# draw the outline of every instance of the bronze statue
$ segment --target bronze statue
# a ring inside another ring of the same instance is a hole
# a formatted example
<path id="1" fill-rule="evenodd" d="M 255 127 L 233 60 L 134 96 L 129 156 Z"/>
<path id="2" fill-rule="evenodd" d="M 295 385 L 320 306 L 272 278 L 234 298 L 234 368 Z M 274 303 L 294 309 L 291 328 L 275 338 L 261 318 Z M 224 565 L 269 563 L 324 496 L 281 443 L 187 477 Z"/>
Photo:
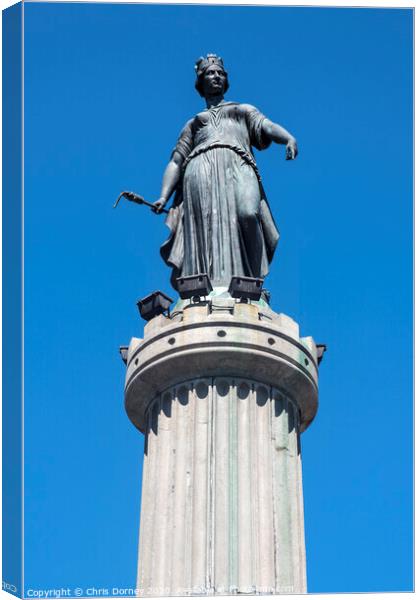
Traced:
<path id="1" fill-rule="evenodd" d="M 252 146 L 262 151 L 273 142 L 286 145 L 286 160 L 294 160 L 298 153 L 296 139 L 279 125 L 272 122 L 251 105 L 223 100 L 229 86 L 228 77 L 221 58 L 209 53 L 206 58 L 201 57 L 196 64 L 196 90 L 205 99 L 207 108 L 188 121 L 182 130 L 165 171 L 159 200 L 153 203 L 154 212 L 161 213 L 175 191 L 175 198 L 166 220 L 171 233 L 169 238 L 161 248 L 161 256 L 173 270 L 171 282 L 176 289 L 175 278 L 207 272 L 214 286 L 228 286 L 233 275 L 263 278 L 267 275 L 279 237 L 264 191 L 253 153 Z M 136 201 L 136 194 L 124 193 L 126 198 Z"/>

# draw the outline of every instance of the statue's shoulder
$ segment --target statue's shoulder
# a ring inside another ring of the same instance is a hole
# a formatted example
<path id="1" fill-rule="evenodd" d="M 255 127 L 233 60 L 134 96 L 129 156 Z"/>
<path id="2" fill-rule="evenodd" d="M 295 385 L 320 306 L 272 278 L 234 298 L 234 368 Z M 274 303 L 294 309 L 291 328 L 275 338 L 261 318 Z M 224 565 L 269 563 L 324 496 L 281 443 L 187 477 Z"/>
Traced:
<path id="1" fill-rule="evenodd" d="M 196 118 L 196 116 L 195 116 L 191 118 L 184 124 L 183 130 L 190 129 L 192 126 Z"/>
<path id="2" fill-rule="evenodd" d="M 183 138 L 190 137 L 192 134 L 195 117 L 193 117 L 188 120 L 184 125 L 181 130 L 179 136 L 179 138 Z"/>
<path id="3" fill-rule="evenodd" d="M 250 104 L 246 103 L 240 103 L 238 104 L 239 110 L 240 110 L 244 113 L 251 113 L 258 110 L 256 107 Z"/>

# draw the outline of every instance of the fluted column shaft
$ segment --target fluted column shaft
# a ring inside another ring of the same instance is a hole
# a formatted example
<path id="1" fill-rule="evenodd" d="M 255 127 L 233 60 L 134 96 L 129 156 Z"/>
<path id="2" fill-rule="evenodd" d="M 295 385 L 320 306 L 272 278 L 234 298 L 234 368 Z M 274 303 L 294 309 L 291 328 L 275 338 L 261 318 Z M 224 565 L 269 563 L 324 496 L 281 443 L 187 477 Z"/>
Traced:
<path id="1" fill-rule="evenodd" d="M 302 593 L 306 591 L 306 580 L 301 467 L 299 436 L 299 410 L 293 399 L 278 389 L 249 379 L 225 376 L 190 380 L 171 387 L 156 396 L 148 406 L 143 477 L 138 583 L 140 594 L 145 596 L 250 593 Z"/>

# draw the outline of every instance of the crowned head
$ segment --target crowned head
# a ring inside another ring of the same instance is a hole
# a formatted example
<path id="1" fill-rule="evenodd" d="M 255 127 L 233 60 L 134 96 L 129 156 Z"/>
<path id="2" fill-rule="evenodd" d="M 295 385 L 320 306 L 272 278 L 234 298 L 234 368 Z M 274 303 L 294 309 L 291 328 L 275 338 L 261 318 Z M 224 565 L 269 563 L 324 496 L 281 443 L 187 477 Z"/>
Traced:
<path id="1" fill-rule="evenodd" d="M 204 80 L 207 79 L 212 75 L 216 75 L 216 79 L 220 77 L 222 86 L 221 93 L 223 94 L 229 89 L 228 74 L 224 67 L 222 58 L 214 54 L 210 53 L 205 57 L 201 57 L 197 60 L 195 65 L 196 77 L 195 88 L 201 96 L 205 96 L 208 89 L 207 81 Z"/>

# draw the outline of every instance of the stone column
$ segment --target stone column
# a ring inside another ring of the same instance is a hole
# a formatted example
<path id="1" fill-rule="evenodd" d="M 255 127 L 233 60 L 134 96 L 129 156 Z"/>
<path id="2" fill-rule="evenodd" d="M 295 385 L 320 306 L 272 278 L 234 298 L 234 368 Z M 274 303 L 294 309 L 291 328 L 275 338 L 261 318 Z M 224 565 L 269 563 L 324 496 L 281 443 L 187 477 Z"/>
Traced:
<path id="1" fill-rule="evenodd" d="M 126 406 L 129 417 L 145 436 L 138 579 L 137 586 L 142 596 L 187 595 L 304 593 L 306 581 L 300 434 L 314 418 L 317 407 L 317 367 L 316 348 L 312 338 L 299 338 L 298 326 L 288 317 L 274 313 L 264 304 L 241 304 L 229 299 L 217 297 L 201 305 L 181 306 L 171 318 L 159 317 L 146 324 L 144 340 L 133 339 L 129 347 L 126 386 Z"/>

